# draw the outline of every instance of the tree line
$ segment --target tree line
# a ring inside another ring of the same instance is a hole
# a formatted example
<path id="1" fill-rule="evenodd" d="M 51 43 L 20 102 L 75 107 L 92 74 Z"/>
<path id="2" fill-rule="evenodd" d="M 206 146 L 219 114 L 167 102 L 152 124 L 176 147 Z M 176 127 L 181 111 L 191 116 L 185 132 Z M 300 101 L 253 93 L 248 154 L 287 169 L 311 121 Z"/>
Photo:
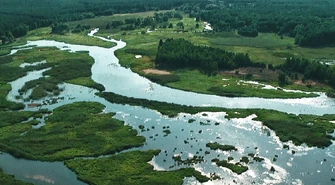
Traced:
<path id="1" fill-rule="evenodd" d="M 326 63 L 318 61 L 313 60 L 313 61 L 303 58 L 302 59 L 298 58 L 287 58 L 284 64 L 283 64 L 277 67 L 290 76 L 293 76 L 289 74 L 298 73 L 299 73 L 304 75 L 303 80 L 307 80 L 308 79 L 320 81 L 320 82 L 325 83 L 335 88 L 335 66 L 326 64 Z"/>
<path id="2" fill-rule="evenodd" d="M 196 17 L 199 20 L 210 22 L 213 26 L 215 32 L 226 31 L 232 31 L 237 30 L 240 35 L 251 37 L 257 37 L 259 32 L 274 33 L 280 35 L 284 35 L 295 38 L 295 43 L 300 46 L 313 47 L 335 44 L 335 12 L 333 11 L 335 6 L 335 1 L 329 0 L 323 0 L 322 3 L 317 0 L 299 0 L 295 1 L 289 0 L 284 0 L 280 1 L 276 0 L 250 0 L 246 1 L 242 0 L 227 0 L 225 1 L 213 1 L 205 3 L 201 2 L 196 5 L 186 4 L 182 5 L 179 9 L 187 13 L 192 17 Z"/>
<path id="3" fill-rule="evenodd" d="M 41 27 L 45 27 L 62 23 L 64 22 L 80 20 L 97 16 L 108 15 L 112 15 L 118 13 L 132 13 L 149 11 L 166 10 L 172 9 L 186 3 L 207 1 L 205 0 L 171 0 L 167 1 L 145 0 L 101 0 L 97 1 L 79 0 L 63 1 L 65 0 L 45 0 L 41 1 L 37 0 L 0 0 L 0 37 L 3 43 L 13 42 L 14 38 L 24 36 L 29 30 L 33 30 Z"/>
<path id="4" fill-rule="evenodd" d="M 219 70 L 229 70 L 238 68 L 243 67 L 247 67 L 251 66 L 256 67 L 261 67 L 266 68 L 265 64 L 257 63 L 252 62 L 247 54 L 238 53 L 230 52 L 220 49 L 211 47 L 203 46 L 198 46 L 194 45 L 190 42 L 184 39 L 167 39 L 166 41 L 160 40 L 155 62 L 157 68 L 163 68 L 198 68 L 203 72 L 209 74 L 215 74 Z"/>

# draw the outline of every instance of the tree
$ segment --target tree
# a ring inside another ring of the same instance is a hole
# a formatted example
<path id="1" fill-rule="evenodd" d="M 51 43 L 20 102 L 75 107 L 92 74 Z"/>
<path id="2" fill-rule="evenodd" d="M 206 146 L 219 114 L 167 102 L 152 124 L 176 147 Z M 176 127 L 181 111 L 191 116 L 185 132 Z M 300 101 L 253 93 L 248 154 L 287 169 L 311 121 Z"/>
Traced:
<path id="1" fill-rule="evenodd" d="M 52 28 L 52 33 L 55 34 L 64 34 L 69 32 L 69 30 L 70 30 L 68 25 L 63 24 L 59 24 L 55 23 L 57 24 L 51 26 Z"/>
<path id="2" fill-rule="evenodd" d="M 9 43 L 12 43 L 14 41 L 14 37 L 11 31 L 7 31 L 6 34 L 7 40 L 8 38 Z"/>
<path id="3" fill-rule="evenodd" d="M 278 84 L 281 86 L 286 84 L 286 77 L 285 73 L 280 72 L 278 76 Z"/>
<path id="4" fill-rule="evenodd" d="M 196 27 L 197 28 L 199 28 L 199 24 L 197 22 Z"/>
<path id="5" fill-rule="evenodd" d="M 168 27 L 169 28 L 173 28 L 173 24 L 171 22 Z"/>
<path id="6" fill-rule="evenodd" d="M 163 42 L 161 38 L 159 42 L 159 46 L 160 48 L 163 44 Z"/>
<path id="7" fill-rule="evenodd" d="M 105 27 L 105 29 L 110 29 L 111 27 L 109 23 L 107 23 Z"/>
<path id="8" fill-rule="evenodd" d="M 1 39 L 3 46 L 8 40 L 6 36 L 1 36 Z"/>

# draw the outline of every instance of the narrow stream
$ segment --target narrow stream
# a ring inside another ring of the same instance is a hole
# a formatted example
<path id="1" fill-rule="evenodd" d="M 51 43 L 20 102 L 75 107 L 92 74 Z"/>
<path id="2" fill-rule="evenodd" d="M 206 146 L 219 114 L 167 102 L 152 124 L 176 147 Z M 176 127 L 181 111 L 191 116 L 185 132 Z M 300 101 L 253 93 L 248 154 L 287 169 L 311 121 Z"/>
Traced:
<path id="1" fill-rule="evenodd" d="M 139 150 L 156 149 L 162 149 L 161 153 L 150 162 L 158 170 L 174 170 L 185 166 L 176 164 L 171 156 L 181 155 L 182 159 L 186 159 L 195 155 L 204 156 L 204 162 L 193 165 L 196 169 L 207 175 L 214 172 L 225 179 L 208 182 L 204 184 L 230 184 L 234 183 L 241 184 L 331 184 L 331 178 L 335 178 L 335 146 L 333 145 L 325 149 L 312 148 L 305 146 L 295 146 L 289 142 L 284 144 L 290 145 L 290 149 L 283 149 L 283 143 L 279 141 L 274 132 L 270 131 L 259 122 L 252 120 L 253 115 L 243 119 L 233 119 L 229 120 L 224 118 L 225 113 L 206 113 L 207 115 L 201 113 L 194 115 L 182 114 L 172 119 L 162 115 L 155 111 L 135 106 L 120 105 L 109 103 L 104 99 L 94 95 L 96 90 L 80 86 L 65 83 L 61 85 L 64 90 L 60 95 L 57 103 L 42 106 L 42 108 L 54 109 L 60 106 L 78 101 L 93 101 L 103 103 L 106 107 L 105 112 L 117 112 L 115 118 L 125 121 L 126 124 L 138 129 L 140 134 L 146 137 L 146 144 Z M 315 98 L 287 99 L 239 98 L 230 98 L 193 93 L 164 87 L 154 83 L 119 65 L 118 61 L 113 52 L 125 46 L 124 42 L 97 37 L 106 41 L 116 42 L 117 46 L 109 49 L 93 46 L 72 45 L 60 42 L 46 40 L 29 42 L 26 46 L 36 46 L 40 47 L 55 46 L 60 49 L 72 52 L 85 50 L 96 60 L 92 68 L 92 80 L 105 85 L 106 91 L 133 97 L 170 102 L 181 104 L 203 106 L 217 106 L 231 108 L 259 108 L 272 109 L 296 114 L 305 113 L 318 115 L 335 113 L 335 102 L 324 95 Z M 7 173 L 15 175 L 19 179 L 40 185 L 53 184 L 63 184 L 80 185 L 84 184 L 76 179 L 76 175 L 64 166 L 62 162 L 45 162 L 16 159 L 7 154 L 1 154 L 0 160 L 5 162 L 0 163 L 0 167 Z M 212 158 L 226 159 L 230 156 L 234 158 L 233 162 L 238 162 L 242 156 L 247 156 L 250 152 L 266 159 L 262 162 L 254 162 L 248 165 L 249 170 L 241 175 L 237 175 L 225 168 L 220 168 L 211 162 Z M 18 94 L 17 90 L 27 81 L 41 77 L 42 71 L 35 71 L 22 78 L 12 82 L 13 89 L 8 95 L 8 99 L 18 101 L 14 98 Z M 212 151 L 204 145 L 209 142 L 217 142 L 236 146 L 239 150 L 235 152 L 228 152 Z M 192 178 L 185 178 L 184 184 L 199 184 Z M 145 126 L 144 132 L 137 128 L 140 124 Z M 88 35 L 92 36 L 99 30 L 94 30 Z M 195 123 L 188 123 L 188 119 L 195 119 Z M 171 134 L 166 135 L 163 130 L 170 130 Z M 276 172 L 269 172 L 271 167 L 275 168 Z M 42 103 L 46 100 L 40 100 L 33 103 Z M 35 110 L 39 108 L 27 108 L 25 110 Z M 206 156 L 205 151 L 211 151 Z"/>

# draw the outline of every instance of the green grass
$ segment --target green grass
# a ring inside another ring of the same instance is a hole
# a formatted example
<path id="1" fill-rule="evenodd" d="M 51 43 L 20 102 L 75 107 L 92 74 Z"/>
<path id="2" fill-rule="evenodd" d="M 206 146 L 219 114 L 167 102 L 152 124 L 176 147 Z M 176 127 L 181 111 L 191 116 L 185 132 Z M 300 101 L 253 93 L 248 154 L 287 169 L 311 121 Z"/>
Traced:
<path id="1" fill-rule="evenodd" d="M 10 84 L 6 84 L 5 82 L 1 82 L 0 80 L 0 111 L 9 110 L 19 110 L 24 108 L 26 106 L 22 103 L 18 103 L 12 102 L 7 100 L 7 95 L 11 90 L 12 89 Z"/>
<path id="2" fill-rule="evenodd" d="M 10 53 L 11 49 L 9 48 L 1 48 L 0 46 L 0 56 L 6 55 Z"/>
<path id="3" fill-rule="evenodd" d="M 53 114 L 49 116 L 45 126 L 39 129 L 32 129 L 31 123 L 18 123 L 0 128 L 0 150 L 7 152 L 14 156 L 23 158 L 47 161 L 64 160 L 82 156 L 97 156 L 107 154 L 112 154 L 126 149 L 143 145 L 145 138 L 138 135 L 137 131 L 128 126 L 124 126 L 123 122 L 112 118 L 113 114 L 100 114 L 105 106 L 98 103 L 80 102 L 63 106 L 54 110 Z M 27 134 L 21 135 L 23 133 Z"/>
<path id="4" fill-rule="evenodd" d="M 10 58 L 11 62 L 3 61 L 4 65 L 0 65 L 0 70 L 3 69 L 7 71 L 10 69 L 14 72 L 0 75 L 0 79 L 8 82 L 13 80 L 26 74 L 27 71 L 38 70 L 53 67 L 48 71 L 47 71 L 42 74 L 50 76 L 46 78 L 45 77 L 27 82 L 20 90 L 21 93 L 27 92 L 30 88 L 34 90 L 29 98 L 34 100 L 43 98 L 49 95 L 59 95 L 60 89 L 56 86 L 62 82 L 66 82 L 74 84 L 81 85 L 97 89 L 101 91 L 105 88 L 100 84 L 98 84 L 91 79 L 91 67 L 94 63 L 94 59 L 84 52 L 74 53 L 59 50 L 53 47 L 49 47 L 45 48 L 35 48 L 31 50 L 26 50 L 20 51 Z M 19 67 L 20 64 L 25 63 L 32 63 L 37 62 L 47 60 L 47 63 L 36 66 L 30 66 L 23 69 Z"/>
<path id="5" fill-rule="evenodd" d="M 41 118 L 44 113 L 49 113 L 49 111 L 42 109 L 36 112 L 20 111 L 22 112 L 0 112 L 0 128 L 20 123 L 24 121 L 26 121 L 30 118 Z"/>
<path id="6" fill-rule="evenodd" d="M 212 150 L 216 150 L 219 149 L 223 151 L 237 151 L 237 148 L 231 145 L 222 145 L 216 142 L 212 143 L 208 143 L 207 142 L 206 147 L 208 147 Z"/>
<path id="7" fill-rule="evenodd" d="M 155 171 L 152 166 L 148 163 L 155 156 L 159 154 L 160 150 L 150 150 L 148 151 L 135 151 L 123 153 L 106 158 L 94 159 L 87 160 L 83 159 L 78 159 L 67 161 L 65 162 L 66 166 L 78 174 L 78 179 L 79 179 L 89 184 L 110 185 L 110 184 L 117 185 L 121 185 L 125 184 L 130 185 L 175 185 L 182 184 L 184 177 L 189 177 L 193 176 L 201 182 L 205 182 L 209 180 L 207 177 L 203 176 L 198 172 L 191 168 L 185 168 L 174 171 Z"/>
<path id="8" fill-rule="evenodd" d="M 238 163 L 232 164 L 234 163 L 228 163 L 228 161 L 224 160 L 220 161 L 219 159 L 213 159 L 212 162 L 215 162 L 218 166 L 227 168 L 234 172 L 235 173 L 239 174 L 239 175 L 247 171 L 248 169 L 248 167 L 246 166 L 244 166 Z"/>
<path id="9" fill-rule="evenodd" d="M 115 43 L 103 41 L 100 39 L 92 37 L 87 36 L 87 32 L 78 33 L 74 34 L 75 33 L 69 33 L 62 35 L 55 34 L 51 34 L 51 29 L 50 27 L 46 27 L 44 28 L 40 28 L 29 32 L 26 36 L 21 39 L 24 40 L 32 41 L 39 40 L 53 40 L 70 44 L 86 45 L 91 46 L 98 46 L 108 48 L 110 48 L 116 45 Z"/>
<path id="10" fill-rule="evenodd" d="M 18 180 L 15 179 L 15 176 L 4 173 L 2 169 L 0 169 L 0 184 L 5 185 L 33 185 L 33 184 L 25 182 Z"/>
<path id="11" fill-rule="evenodd" d="M 333 132 L 335 128 L 335 124 L 328 122 L 335 120 L 335 115 L 314 116 L 312 115 L 298 115 L 283 113 L 278 111 L 261 109 L 231 109 L 215 107 L 198 107 L 174 104 L 172 103 L 161 102 L 143 99 L 138 99 L 124 96 L 109 92 L 102 93 L 98 93 L 98 95 L 113 103 L 122 104 L 126 104 L 134 106 L 142 106 L 159 112 L 170 117 L 177 116 L 180 112 L 194 114 L 201 112 L 225 112 L 228 114 L 225 118 L 244 118 L 255 113 L 258 117 L 254 119 L 260 121 L 266 126 L 273 130 L 280 139 L 280 140 L 284 142 L 292 140 L 294 144 L 299 145 L 305 143 L 309 146 L 315 146 L 321 148 L 331 146 L 331 141 L 335 139 L 328 134 Z"/>
<path id="12" fill-rule="evenodd" d="M 274 98 L 292 98 L 311 97 L 315 97 L 318 95 L 314 94 L 296 93 L 277 90 L 267 89 L 262 89 L 262 86 L 250 84 L 240 83 L 239 81 L 243 79 L 242 77 L 240 78 L 236 77 L 219 75 L 215 76 L 208 76 L 202 73 L 197 70 L 183 69 L 185 70 L 178 70 L 173 72 L 173 74 L 179 76 L 180 80 L 175 82 L 167 83 L 166 85 L 173 88 L 180 89 L 187 91 L 224 96 L 233 97 L 251 97 Z M 222 78 L 229 79 L 223 81 Z"/>
<path id="13" fill-rule="evenodd" d="M 151 68 L 155 68 L 154 62 L 159 40 L 170 38 L 183 38 L 190 41 L 196 45 L 203 45 L 217 47 L 229 51 L 243 53 L 248 53 L 251 59 L 256 62 L 263 62 L 267 64 L 272 64 L 276 66 L 284 63 L 286 57 L 305 57 L 311 59 L 335 59 L 335 55 L 332 53 L 333 48 L 304 48 L 294 45 L 294 38 L 284 37 L 282 40 L 278 35 L 267 33 L 260 33 L 258 37 L 254 38 L 245 37 L 241 36 L 234 32 L 222 32 L 213 34 L 201 33 L 203 23 L 198 30 L 195 29 L 195 22 L 193 18 L 189 18 L 185 14 L 183 21 L 186 30 L 190 31 L 185 33 L 174 33 L 176 27 L 171 29 L 159 29 L 151 33 L 142 34 L 139 32 L 147 30 L 147 28 L 140 29 L 132 31 L 126 31 L 126 35 L 121 34 L 125 31 L 120 31 L 114 30 L 110 32 L 106 30 L 98 34 L 105 36 L 112 35 L 113 38 L 121 39 L 128 43 L 126 48 L 116 51 L 116 54 L 119 59 L 122 66 L 129 67 L 137 73 L 155 82 L 175 88 L 202 93 L 233 96 L 278 98 L 299 97 L 310 97 L 315 95 L 298 94 L 281 92 L 273 90 L 263 90 L 251 88 L 251 85 L 247 86 L 237 86 L 235 81 L 232 86 L 226 88 L 222 88 L 214 83 L 209 83 L 213 80 L 197 74 L 191 75 L 192 72 L 188 73 L 188 70 L 173 71 L 173 76 L 169 77 L 157 75 L 152 75 L 144 74 L 143 69 Z M 284 88 L 293 89 L 299 89 L 309 91 L 315 90 L 324 92 L 329 90 L 329 87 L 323 85 L 311 88 L 307 88 L 301 85 L 289 85 Z M 277 79 L 268 79 L 255 79 L 265 81 L 273 85 L 277 85 Z M 111 20 L 124 20 L 125 17 L 114 14 Z M 107 19 L 103 18 L 96 18 L 91 22 L 98 22 Z M 139 59 L 134 59 L 137 53 L 145 56 Z M 168 21 L 175 24 L 181 20 L 172 19 Z M 166 78 L 172 78 L 174 83 L 168 83 L 171 81 L 165 81 Z M 195 76 L 200 76 L 198 80 L 193 80 Z M 213 86 L 216 91 L 209 91 Z M 203 83 L 197 86 L 196 82 Z M 221 85 L 220 80 L 216 81 Z M 219 78 L 224 77 L 219 74 Z M 181 79 L 179 82 L 177 75 Z M 193 33 L 197 30 L 199 33 Z M 292 48 L 287 47 L 292 45 Z"/>

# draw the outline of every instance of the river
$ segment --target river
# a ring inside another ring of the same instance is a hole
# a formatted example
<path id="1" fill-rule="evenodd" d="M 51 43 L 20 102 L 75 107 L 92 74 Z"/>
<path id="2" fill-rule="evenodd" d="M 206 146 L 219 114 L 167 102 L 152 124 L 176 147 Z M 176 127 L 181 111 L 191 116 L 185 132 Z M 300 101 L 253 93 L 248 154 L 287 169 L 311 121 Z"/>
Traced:
<path id="1" fill-rule="evenodd" d="M 170 118 L 161 115 L 155 111 L 135 106 L 119 105 L 110 103 L 103 99 L 94 95 L 96 90 L 66 83 L 60 86 L 65 90 L 61 92 L 60 97 L 64 97 L 54 104 L 44 106 L 44 108 L 53 109 L 62 105 L 78 101 L 94 101 L 102 103 L 106 106 L 105 112 L 116 112 L 115 118 L 122 120 L 137 129 L 141 123 L 150 130 L 144 132 L 138 131 L 147 139 L 146 144 L 139 150 L 158 149 L 164 150 L 151 162 L 157 170 L 168 170 L 181 168 L 171 158 L 175 155 L 181 155 L 183 159 L 197 155 L 204 155 L 205 162 L 193 165 L 198 170 L 207 175 L 214 172 L 224 178 L 223 180 L 210 181 L 205 184 L 242 183 L 249 184 L 253 183 L 260 184 L 330 184 L 335 172 L 335 149 L 334 144 L 325 149 L 312 148 L 305 146 L 295 146 L 289 142 L 290 150 L 283 149 L 283 144 L 273 132 L 262 126 L 260 122 L 252 120 L 253 115 L 243 119 L 233 119 L 229 120 L 224 118 L 225 113 L 207 113 L 207 117 L 201 113 L 195 115 L 181 114 L 175 118 Z M 181 104 L 199 106 L 214 106 L 230 108 L 257 108 L 272 109 L 284 112 L 299 114 L 301 113 L 318 115 L 335 113 L 335 103 L 333 99 L 328 98 L 323 94 L 316 98 L 286 99 L 240 98 L 231 98 L 187 92 L 166 87 L 153 83 L 128 69 L 120 66 L 114 54 L 115 50 L 125 47 L 126 42 L 97 37 L 108 42 L 114 42 L 118 45 L 110 49 L 93 46 L 72 45 L 61 42 L 43 40 L 37 41 L 30 41 L 23 47 L 43 47 L 54 46 L 62 50 L 66 50 L 70 52 L 83 51 L 89 51 L 89 55 L 96 61 L 92 67 L 92 79 L 104 85 L 107 91 L 131 97 L 170 102 Z M 60 162 L 53 163 L 16 159 L 7 154 L 2 154 L 0 160 L 7 163 L 1 163 L 0 167 L 7 173 L 14 174 L 16 178 L 37 184 L 67 184 L 80 185 L 85 184 L 75 179 L 76 175 L 68 169 Z M 241 175 L 237 175 L 226 169 L 217 167 L 209 160 L 220 155 L 224 160 L 229 156 L 233 157 L 235 162 L 250 153 L 254 153 L 264 158 L 264 162 L 249 164 L 249 170 Z M 23 101 L 15 99 L 18 90 L 27 81 L 41 77 L 43 70 L 29 73 L 26 77 L 21 78 L 11 83 L 13 90 L 9 93 L 8 98 L 13 101 Z M 203 153 L 210 149 L 205 146 L 207 142 L 214 142 L 233 145 L 238 148 L 238 152 L 228 152 L 212 151 L 207 156 Z M 192 178 L 185 178 L 184 184 L 199 184 Z M 169 127 L 171 134 L 164 136 L 163 127 Z M 191 124 L 186 122 L 191 118 L 197 121 Z M 268 172 L 272 165 L 277 172 Z M 89 36 L 93 36 L 98 30 L 91 31 Z M 38 108 L 26 108 L 26 110 L 35 110 Z M 34 103 L 43 103 L 43 99 Z M 10 53 L 15 54 L 16 49 Z M 215 126 L 216 122 L 221 124 Z M 296 153 L 292 154 L 293 149 Z"/>

